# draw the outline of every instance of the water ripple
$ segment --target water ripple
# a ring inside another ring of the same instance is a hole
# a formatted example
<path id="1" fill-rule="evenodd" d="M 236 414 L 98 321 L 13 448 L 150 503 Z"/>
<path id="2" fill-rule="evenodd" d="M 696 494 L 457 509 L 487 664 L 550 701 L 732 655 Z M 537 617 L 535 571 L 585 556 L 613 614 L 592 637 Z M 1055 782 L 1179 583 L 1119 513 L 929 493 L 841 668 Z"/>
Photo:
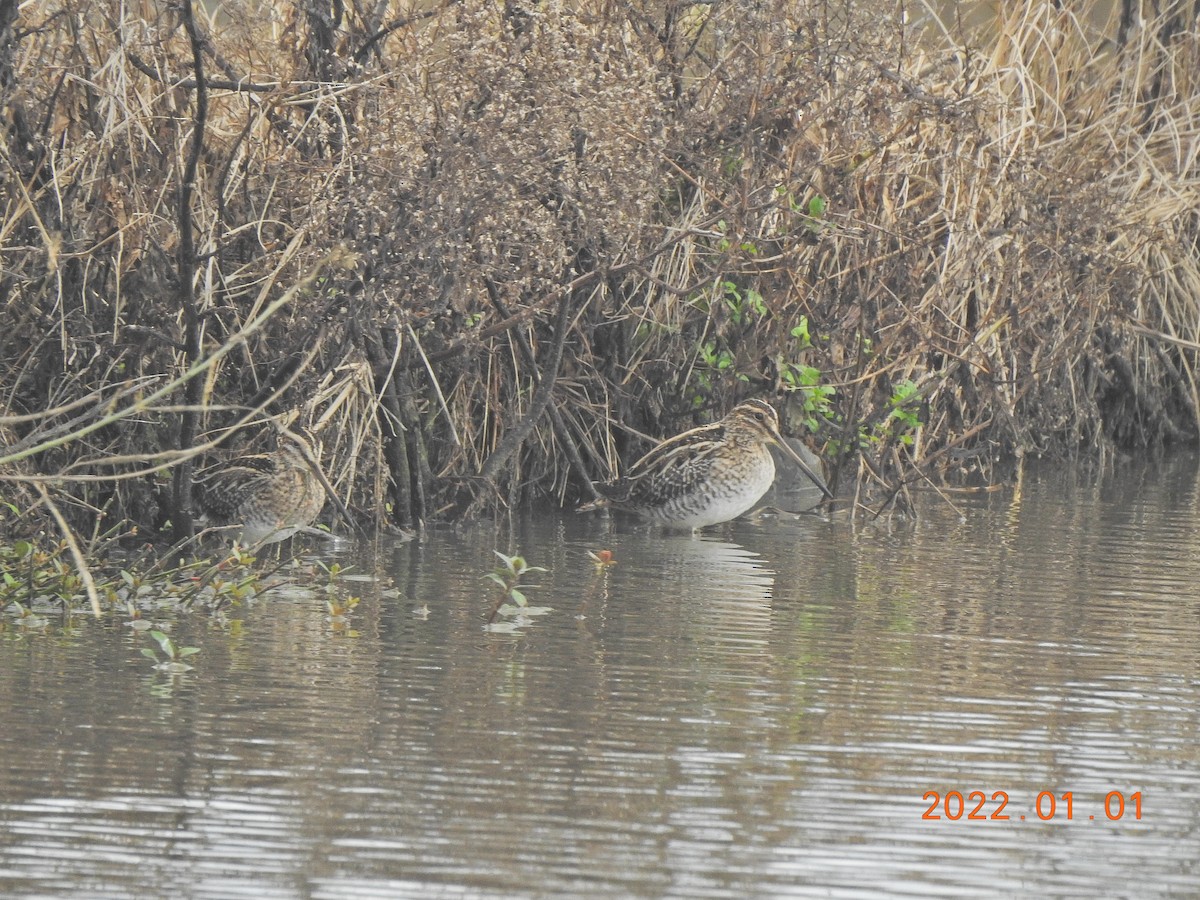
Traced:
<path id="1" fill-rule="evenodd" d="M 0 641 L 0 893 L 16 898 L 172 896 L 206 898 L 813 897 L 1188 896 L 1200 893 L 1200 759 L 1200 496 L 1194 459 L 1100 475 L 1029 469 L 1020 490 L 954 499 L 922 498 L 919 521 L 851 526 L 845 519 L 782 515 L 735 523 L 697 537 L 661 534 L 607 518 L 528 519 L 500 544 L 494 529 L 437 532 L 362 560 L 353 638 L 332 629 L 321 602 L 300 597 L 250 605 L 236 634 L 183 616 L 176 637 L 201 648 L 194 671 L 176 679 L 149 670 L 136 638 L 89 625 Z M 482 619 L 495 598 L 480 575 L 495 566 L 492 549 L 520 553 L 550 571 L 529 582 L 530 602 L 554 608 L 514 634 L 486 634 Z M 611 549 L 617 564 L 597 569 L 586 551 Z"/>

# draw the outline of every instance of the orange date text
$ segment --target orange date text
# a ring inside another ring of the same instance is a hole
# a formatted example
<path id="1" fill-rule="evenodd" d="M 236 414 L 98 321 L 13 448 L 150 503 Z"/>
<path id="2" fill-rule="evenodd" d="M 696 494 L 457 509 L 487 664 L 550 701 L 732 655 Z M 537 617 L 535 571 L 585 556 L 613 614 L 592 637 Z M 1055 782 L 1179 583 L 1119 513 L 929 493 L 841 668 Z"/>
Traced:
<path id="1" fill-rule="evenodd" d="M 923 793 L 923 800 L 930 803 L 922 816 L 923 820 L 1005 821 L 1014 819 L 1025 821 L 1026 815 L 1009 808 L 1010 797 L 1008 792 L 1001 790 L 991 792 L 950 790 L 945 792 L 930 790 Z M 1044 789 L 1035 796 L 1029 818 L 1044 821 L 1077 819 L 1118 821 L 1131 814 L 1136 821 L 1142 819 L 1142 793 L 1138 791 L 1127 795 L 1117 790 L 1109 791 L 1094 811 L 1084 812 L 1076 809 L 1072 791 L 1057 793 Z"/>

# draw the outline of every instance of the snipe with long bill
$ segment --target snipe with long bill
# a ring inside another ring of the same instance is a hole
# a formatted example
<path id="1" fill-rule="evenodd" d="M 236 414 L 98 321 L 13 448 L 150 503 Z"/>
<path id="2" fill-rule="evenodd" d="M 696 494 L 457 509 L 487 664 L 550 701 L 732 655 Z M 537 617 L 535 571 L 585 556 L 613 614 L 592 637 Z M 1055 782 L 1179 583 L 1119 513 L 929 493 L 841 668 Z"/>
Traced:
<path id="1" fill-rule="evenodd" d="M 240 526 L 240 539 L 249 544 L 279 542 L 302 532 L 326 535 L 311 526 L 325 505 L 327 496 L 337 497 L 320 467 L 318 446 L 313 436 L 301 427 L 279 427 L 277 449 L 274 453 L 243 456 L 210 467 L 197 476 L 198 499 L 200 510 L 209 524 L 221 526 Z"/>
<path id="2" fill-rule="evenodd" d="M 686 431 L 659 444 L 635 462 L 621 479 L 596 486 L 602 499 L 583 505 L 580 510 L 608 507 L 632 512 L 651 522 L 674 528 L 696 529 L 730 520 L 750 510 L 770 488 L 776 475 L 770 445 L 776 445 L 829 499 L 833 496 L 822 480 L 781 435 L 778 414 L 767 402 L 755 399 L 741 402 L 720 421 Z"/>

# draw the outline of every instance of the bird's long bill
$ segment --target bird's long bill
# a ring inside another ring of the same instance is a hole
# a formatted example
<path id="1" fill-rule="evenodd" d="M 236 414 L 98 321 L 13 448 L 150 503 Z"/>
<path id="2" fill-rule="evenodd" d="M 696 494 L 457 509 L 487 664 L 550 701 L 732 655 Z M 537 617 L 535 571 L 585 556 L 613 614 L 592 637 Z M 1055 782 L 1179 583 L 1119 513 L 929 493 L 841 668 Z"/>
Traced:
<path id="1" fill-rule="evenodd" d="M 826 498 L 833 499 L 833 495 L 824 482 L 782 436 L 777 432 L 773 432 L 774 441 L 781 449 L 820 490 Z"/>

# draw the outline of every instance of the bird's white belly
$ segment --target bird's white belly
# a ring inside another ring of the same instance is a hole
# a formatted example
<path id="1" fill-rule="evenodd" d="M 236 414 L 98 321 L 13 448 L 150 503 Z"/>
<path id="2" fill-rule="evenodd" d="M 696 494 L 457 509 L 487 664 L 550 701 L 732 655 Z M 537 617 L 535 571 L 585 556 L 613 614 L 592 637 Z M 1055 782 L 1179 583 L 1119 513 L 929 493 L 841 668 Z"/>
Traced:
<path id="1" fill-rule="evenodd" d="M 702 491 L 681 496 L 663 505 L 651 515 L 653 519 L 673 527 L 697 529 L 732 520 L 751 510 L 773 484 L 775 469 L 771 454 L 765 450 L 753 465 L 740 469 L 738 478 L 723 484 L 718 482 L 705 485 Z"/>

